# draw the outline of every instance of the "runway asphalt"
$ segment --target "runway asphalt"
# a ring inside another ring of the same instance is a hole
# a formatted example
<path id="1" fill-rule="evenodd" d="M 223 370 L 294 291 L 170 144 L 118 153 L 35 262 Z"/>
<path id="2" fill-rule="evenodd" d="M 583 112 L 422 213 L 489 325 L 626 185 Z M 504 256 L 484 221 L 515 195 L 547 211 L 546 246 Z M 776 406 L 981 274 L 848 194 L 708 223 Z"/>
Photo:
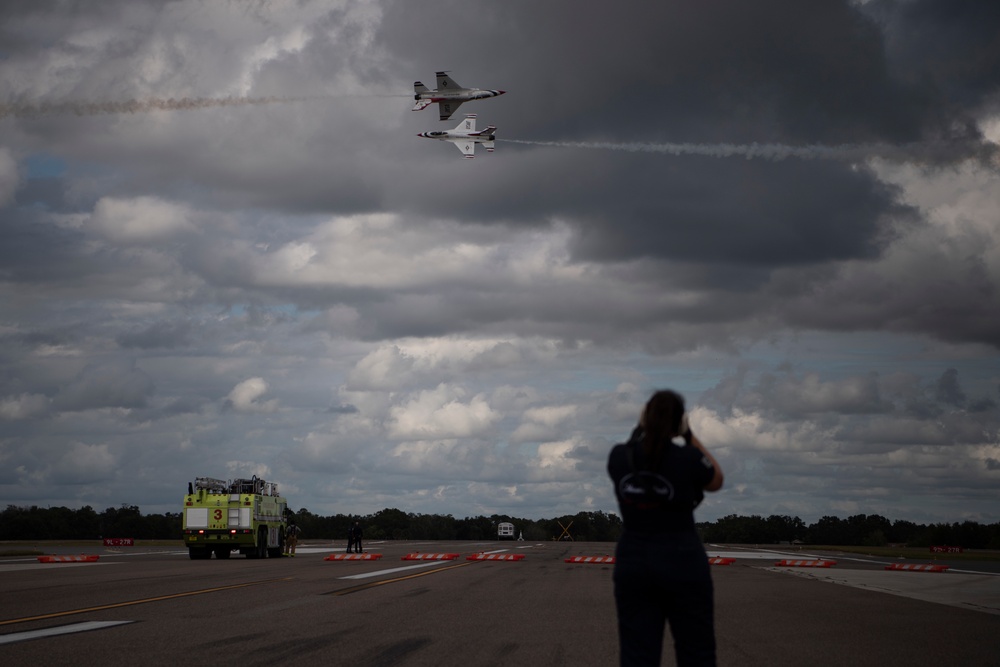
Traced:
<path id="1" fill-rule="evenodd" d="M 294 558 L 191 561 L 183 550 L 167 548 L 94 549 L 98 562 L 40 563 L 32 557 L 0 560 L 0 651 L 4 665 L 94 665 L 138 661 L 146 665 L 218 664 L 263 665 L 316 663 L 362 665 L 617 665 L 617 641 L 610 564 L 565 562 L 569 557 L 613 555 L 613 543 L 391 542 L 365 545 L 376 561 L 327 561 L 327 555 L 343 552 L 343 544 L 306 542 Z M 1000 665 L 994 641 L 1000 629 L 1000 573 L 966 562 L 945 572 L 888 571 L 879 559 L 841 555 L 831 568 L 778 567 L 782 558 L 828 558 L 832 555 L 708 545 L 709 554 L 735 559 L 731 564 L 713 566 L 716 595 L 716 630 L 720 665 Z M 478 553 L 518 554 L 518 561 L 474 561 L 467 558 Z M 453 560 L 413 561 L 402 558 L 415 553 L 458 554 Z M 663 665 L 674 665 L 668 639 Z M 80 548 L 52 550 L 79 554 Z"/>

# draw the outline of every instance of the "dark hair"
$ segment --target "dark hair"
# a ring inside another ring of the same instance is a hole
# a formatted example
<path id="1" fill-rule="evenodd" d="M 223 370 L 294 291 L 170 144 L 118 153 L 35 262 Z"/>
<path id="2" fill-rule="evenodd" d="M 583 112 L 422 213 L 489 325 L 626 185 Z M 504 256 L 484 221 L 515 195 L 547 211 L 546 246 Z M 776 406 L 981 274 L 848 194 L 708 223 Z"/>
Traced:
<path id="1" fill-rule="evenodd" d="M 681 423 L 685 410 L 684 398 L 679 394 L 671 390 L 662 390 L 654 393 L 647 403 L 642 414 L 642 426 L 643 430 L 642 443 L 643 460 L 649 465 L 642 467 L 654 470 L 658 468 L 662 457 L 663 447 L 679 434 Z"/>

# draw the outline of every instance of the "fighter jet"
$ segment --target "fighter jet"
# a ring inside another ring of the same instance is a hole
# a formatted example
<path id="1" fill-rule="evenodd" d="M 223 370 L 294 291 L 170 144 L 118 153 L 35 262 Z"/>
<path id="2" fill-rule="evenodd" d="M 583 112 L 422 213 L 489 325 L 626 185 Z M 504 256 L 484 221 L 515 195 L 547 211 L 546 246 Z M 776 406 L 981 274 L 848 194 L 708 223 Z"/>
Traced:
<path id="1" fill-rule="evenodd" d="M 418 111 L 423 109 L 435 102 L 439 104 L 439 115 L 441 121 L 448 120 L 461 104 L 468 101 L 499 96 L 507 92 L 502 90 L 487 90 L 475 88 L 463 88 L 448 76 L 448 72 L 440 71 L 436 73 L 438 90 L 430 90 L 418 80 L 414 83 L 415 98 L 416 102 L 412 110 Z"/>
<path id="2" fill-rule="evenodd" d="M 434 131 L 421 133 L 416 136 L 451 141 L 462 152 L 465 158 L 474 159 L 475 144 L 481 143 L 488 152 L 494 152 L 496 127 L 492 125 L 480 131 L 476 131 L 476 114 L 467 114 L 464 121 L 451 131 Z"/>

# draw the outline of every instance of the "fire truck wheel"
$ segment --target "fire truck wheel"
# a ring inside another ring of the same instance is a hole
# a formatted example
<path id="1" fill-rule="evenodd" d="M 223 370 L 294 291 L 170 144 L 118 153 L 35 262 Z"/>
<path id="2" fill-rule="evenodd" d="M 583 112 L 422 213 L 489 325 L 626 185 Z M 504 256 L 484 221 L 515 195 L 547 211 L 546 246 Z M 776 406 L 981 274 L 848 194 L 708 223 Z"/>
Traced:
<path id="1" fill-rule="evenodd" d="M 268 556 L 272 558 L 280 558 L 283 556 L 284 548 L 284 535 L 283 531 L 278 531 L 278 545 L 272 548 L 268 548 Z"/>
<path id="2" fill-rule="evenodd" d="M 268 556 L 267 541 L 267 528 L 261 527 L 258 533 L 258 538 L 257 549 L 259 558 L 265 558 Z"/>

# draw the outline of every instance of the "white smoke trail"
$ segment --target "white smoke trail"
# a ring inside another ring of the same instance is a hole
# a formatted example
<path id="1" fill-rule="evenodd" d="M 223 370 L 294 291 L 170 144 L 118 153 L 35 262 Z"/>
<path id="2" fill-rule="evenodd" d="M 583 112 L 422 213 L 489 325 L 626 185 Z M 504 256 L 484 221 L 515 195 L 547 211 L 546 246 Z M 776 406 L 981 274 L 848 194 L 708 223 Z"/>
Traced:
<path id="1" fill-rule="evenodd" d="M 820 159 L 825 160 L 858 161 L 874 158 L 905 162 L 949 163 L 968 158 L 978 158 L 985 161 L 996 160 L 997 151 L 995 147 L 960 142 L 916 143 L 899 145 L 881 144 L 850 144 L 830 146 L 816 144 L 800 146 L 780 144 L 737 144 L 727 143 L 715 144 L 693 143 L 636 143 L 539 141 L 504 138 L 504 142 L 527 145 L 569 148 L 606 150 L 640 153 L 659 153 L 673 155 L 698 155 L 717 158 L 742 157 L 746 159 L 762 159 L 776 161 L 790 158 L 808 160 Z"/>
<path id="2" fill-rule="evenodd" d="M 9 117 L 22 118 L 35 118 L 43 116 L 68 115 L 87 116 L 99 115 L 148 113 L 155 111 L 173 111 L 292 103 L 328 100 L 345 97 L 411 97 L 411 94 L 346 94 L 336 95 L 245 97 L 204 98 L 157 98 L 135 99 L 119 102 L 109 101 L 99 102 L 71 101 L 55 103 L 19 104 L 0 105 L 0 119 Z"/>

